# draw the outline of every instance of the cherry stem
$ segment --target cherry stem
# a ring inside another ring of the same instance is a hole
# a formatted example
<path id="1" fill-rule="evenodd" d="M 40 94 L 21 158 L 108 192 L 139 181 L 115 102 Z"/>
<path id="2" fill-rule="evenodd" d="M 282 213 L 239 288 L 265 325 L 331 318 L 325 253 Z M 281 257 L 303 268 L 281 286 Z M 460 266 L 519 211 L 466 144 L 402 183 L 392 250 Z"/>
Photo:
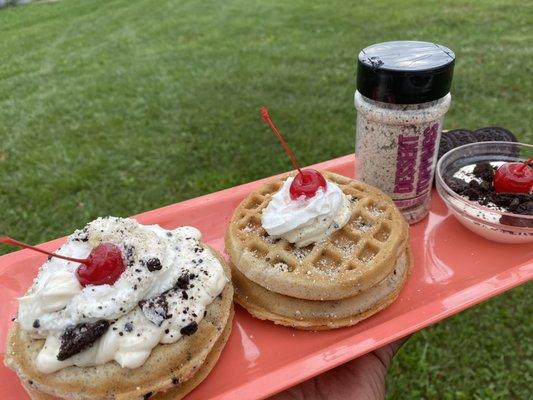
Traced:
<path id="1" fill-rule="evenodd" d="M 523 162 L 523 165 L 518 168 L 517 167 L 517 171 L 522 172 L 531 164 L 533 164 L 533 157 Z"/>
<path id="2" fill-rule="evenodd" d="M 7 236 L 0 236 L 0 243 L 3 243 L 9 245 L 21 247 L 30 249 L 50 256 L 62 259 L 69 261 L 80 263 L 88 265 L 88 259 L 81 259 L 69 257 L 52 253 L 34 246 L 29 245 L 25 243 L 18 241 Z"/>
<path id="3" fill-rule="evenodd" d="M 263 106 L 260 110 L 261 115 L 262 119 L 266 122 L 278 139 L 284 150 L 288 156 L 295 169 L 297 169 L 301 175 L 304 180 L 305 176 L 302 172 L 299 164 L 294 154 L 288 145 L 286 141 L 275 125 L 270 116 L 267 108 Z"/>

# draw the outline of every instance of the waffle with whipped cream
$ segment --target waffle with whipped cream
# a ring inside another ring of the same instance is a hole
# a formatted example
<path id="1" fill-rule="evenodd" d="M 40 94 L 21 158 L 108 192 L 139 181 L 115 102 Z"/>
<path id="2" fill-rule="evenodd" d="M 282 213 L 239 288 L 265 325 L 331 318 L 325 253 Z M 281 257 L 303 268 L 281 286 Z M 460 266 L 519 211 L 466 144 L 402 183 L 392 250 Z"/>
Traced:
<path id="1" fill-rule="evenodd" d="M 188 227 L 166 230 L 156 225 L 144 226 L 130 219 L 108 217 L 98 219 L 72 234 L 58 252 L 65 256 L 84 258 L 99 243 L 114 243 L 122 249 L 126 268 L 114 284 L 81 286 L 76 278 L 77 263 L 53 258 L 46 260 L 28 293 L 20 298 L 18 314 L 9 335 L 5 361 L 19 376 L 32 399 L 66 398 L 73 399 L 181 399 L 205 378 L 215 363 L 229 336 L 233 314 L 233 290 L 230 279 L 231 273 L 223 259 L 203 242 L 197 229 Z"/>
<path id="2" fill-rule="evenodd" d="M 396 298 L 407 277 L 412 262 L 408 245 L 408 225 L 390 198 L 374 187 L 330 172 L 322 172 L 329 184 L 321 197 L 325 196 L 336 187 L 342 192 L 344 200 L 336 202 L 337 208 L 330 211 L 320 198 L 300 201 L 287 212 L 285 217 L 274 216 L 270 221 L 266 214 L 272 213 L 270 203 L 291 204 L 284 193 L 294 173 L 281 176 L 267 183 L 247 196 L 235 210 L 226 234 L 226 250 L 229 255 L 233 269 L 236 301 L 258 318 L 272 320 L 277 323 L 304 329 L 328 329 L 352 325 L 385 307 Z M 274 210 L 280 214 L 286 213 L 281 206 Z M 348 218 L 344 217 L 343 207 L 348 207 Z M 277 227 L 284 227 L 287 232 L 276 231 Z M 294 216 L 301 216 L 301 221 L 294 222 Z M 265 228 L 275 227 L 269 234 Z M 308 244 L 307 238 L 313 238 L 314 242 Z M 306 210 L 312 206 L 314 211 Z"/>

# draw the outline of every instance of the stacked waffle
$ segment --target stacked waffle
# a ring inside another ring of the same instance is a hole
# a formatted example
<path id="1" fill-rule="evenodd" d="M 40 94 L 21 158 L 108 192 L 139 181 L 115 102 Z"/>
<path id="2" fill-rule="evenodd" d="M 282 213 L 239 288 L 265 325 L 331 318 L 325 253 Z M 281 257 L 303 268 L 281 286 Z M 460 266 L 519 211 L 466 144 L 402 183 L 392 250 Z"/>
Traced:
<path id="1" fill-rule="evenodd" d="M 118 364 L 110 362 L 100 366 L 84 367 L 70 367 L 51 374 L 43 374 L 36 369 L 34 363 L 44 343 L 42 340 L 35 340 L 16 323 L 10 333 L 5 363 L 18 374 L 25 389 L 33 400 L 50 400 L 59 398 L 70 399 L 125 399 L 178 400 L 183 398 L 206 378 L 216 363 L 230 335 L 233 316 L 231 283 L 228 283 L 219 297 L 208 306 L 206 315 L 199 325 L 195 335 L 185 337 L 173 344 L 157 346 L 143 366 L 133 370 L 122 368 Z"/>
<path id="2" fill-rule="evenodd" d="M 42 267 L 38 277 L 22 301 L 35 301 L 31 307 L 20 306 L 17 318 L 9 334 L 5 361 L 7 366 L 15 371 L 32 399 L 181 399 L 206 378 L 218 359 L 230 335 L 233 316 L 233 292 L 230 269 L 223 259 L 201 240 L 200 232 L 190 226 L 168 231 L 155 225 L 143 226 L 130 219 L 107 218 L 94 221 L 72 235 L 62 249 L 63 255 L 89 248 L 101 239 L 114 240 L 125 248 L 125 258 L 128 262 L 116 285 L 89 285 L 82 289 L 73 279 L 73 264 L 51 258 Z M 98 302 L 110 291 L 116 290 L 116 296 L 106 303 L 110 307 L 116 304 L 125 304 L 123 294 L 130 280 L 135 286 L 129 296 L 133 296 L 143 289 L 142 300 L 133 304 L 131 310 L 123 309 L 123 316 L 109 320 L 105 325 L 108 329 L 98 333 L 93 329 L 98 323 L 85 322 L 61 335 L 61 350 L 65 344 L 74 354 L 62 358 L 54 351 L 53 327 L 44 333 L 38 330 L 49 320 L 59 322 L 69 312 L 71 304 L 82 294 L 91 299 L 82 303 L 84 313 L 102 309 Z M 39 314 L 30 330 L 27 326 L 28 315 Z M 44 304 L 57 309 L 49 314 L 39 308 Z M 51 304 L 65 298 L 65 308 Z M 147 292 L 154 289 L 155 296 L 145 298 Z M 161 293 L 161 287 L 171 287 Z M 69 294 L 68 287 L 76 289 Z"/>
<path id="3" fill-rule="evenodd" d="M 278 324 L 312 330 L 323 330 L 353 325 L 386 307 L 396 299 L 405 281 L 411 266 L 411 257 L 408 245 L 408 225 L 390 198 L 374 187 L 333 173 L 323 172 L 327 181 L 337 185 L 349 200 L 350 217 L 347 223 L 323 240 L 300 248 L 282 238 L 270 236 L 261 225 L 262 214 L 274 194 L 280 190 L 289 175 L 282 176 L 264 185 L 247 196 L 235 210 L 226 235 L 226 249 L 231 259 L 236 301 L 257 318 L 270 320 Z"/>

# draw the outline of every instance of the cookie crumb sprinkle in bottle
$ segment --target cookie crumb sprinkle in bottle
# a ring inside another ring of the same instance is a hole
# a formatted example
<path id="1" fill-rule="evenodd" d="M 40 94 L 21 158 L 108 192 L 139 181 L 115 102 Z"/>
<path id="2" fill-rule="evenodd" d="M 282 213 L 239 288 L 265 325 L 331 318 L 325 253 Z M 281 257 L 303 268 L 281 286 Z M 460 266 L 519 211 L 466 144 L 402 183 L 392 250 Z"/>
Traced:
<path id="1" fill-rule="evenodd" d="M 356 163 L 355 178 L 380 188 L 392 198 L 409 223 L 416 223 L 427 215 L 430 207 L 431 191 L 444 115 L 450 107 L 451 97 L 450 93 L 455 57 L 450 49 L 433 43 L 413 41 L 395 41 L 372 45 L 362 50 L 358 56 L 357 85 L 354 102 L 357 110 Z"/>

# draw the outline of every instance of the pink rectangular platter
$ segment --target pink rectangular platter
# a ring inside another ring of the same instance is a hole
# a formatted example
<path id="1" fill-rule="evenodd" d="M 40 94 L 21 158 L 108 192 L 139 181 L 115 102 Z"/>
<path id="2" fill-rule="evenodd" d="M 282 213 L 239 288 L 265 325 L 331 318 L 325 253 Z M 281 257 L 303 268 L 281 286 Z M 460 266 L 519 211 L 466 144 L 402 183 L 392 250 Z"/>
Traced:
<path id="1" fill-rule="evenodd" d="M 187 397 L 188 400 L 223 399 L 262 399 L 443 319 L 532 279 L 533 275 L 533 246 L 497 244 L 476 236 L 461 226 L 449 213 L 435 191 L 429 218 L 411 227 L 410 237 L 414 258 L 414 268 L 397 301 L 388 308 L 354 327 L 324 332 L 307 332 L 286 328 L 252 318 L 241 308 L 237 307 L 232 334 L 217 365 L 207 379 Z M 137 215 L 135 219 L 144 224 L 158 224 L 165 228 L 173 228 L 183 225 L 194 225 L 203 232 L 204 240 L 220 252 L 224 252 L 224 233 L 233 210 L 248 193 L 262 184 L 265 179 L 221 191 Z M 0 257 L 0 358 L 4 358 L 6 335 L 12 319 L 16 314 L 17 298 L 27 290 L 45 257 L 30 251 L 22 250 Z M 6 400 L 27 398 L 16 375 L 0 363 L 0 398 Z M 354 172 L 354 154 L 315 165 L 316 169 L 324 169 L 352 177 Z M 45 249 L 54 250 L 66 239 L 62 238 L 41 245 Z"/>

